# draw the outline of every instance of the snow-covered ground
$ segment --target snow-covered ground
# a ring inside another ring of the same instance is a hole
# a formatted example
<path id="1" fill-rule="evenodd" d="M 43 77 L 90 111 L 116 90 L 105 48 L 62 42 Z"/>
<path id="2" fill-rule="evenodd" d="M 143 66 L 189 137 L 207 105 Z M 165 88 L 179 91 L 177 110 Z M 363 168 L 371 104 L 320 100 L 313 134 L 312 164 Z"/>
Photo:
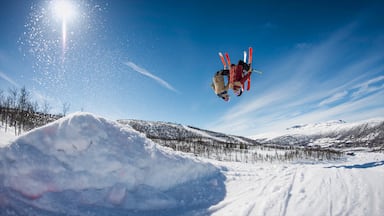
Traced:
<path id="1" fill-rule="evenodd" d="M 13 127 L 9 127 L 6 129 L 1 123 L 0 125 L 0 148 L 10 144 L 16 137 L 15 136 L 14 129 Z"/>
<path id="2" fill-rule="evenodd" d="M 90 114 L 77 113 L 16 138 L 1 131 L 0 147 L 0 215 L 55 215 L 64 213 L 71 215 L 299 215 L 384 215 L 384 153 L 376 153 L 360 152 L 344 161 L 312 164 L 300 163 L 262 163 L 250 164 L 199 159 L 159 146 L 131 128 Z"/>
<path id="3" fill-rule="evenodd" d="M 384 209 L 384 155 L 375 153 L 359 153 L 344 163 L 298 164 L 285 164 L 281 163 L 273 164 L 253 164 L 217 162 L 213 164 L 220 164 L 226 177 L 225 187 L 227 192 L 224 200 L 209 209 L 212 215 L 306 215 L 354 215 L 358 216 L 365 215 L 383 215 Z"/>

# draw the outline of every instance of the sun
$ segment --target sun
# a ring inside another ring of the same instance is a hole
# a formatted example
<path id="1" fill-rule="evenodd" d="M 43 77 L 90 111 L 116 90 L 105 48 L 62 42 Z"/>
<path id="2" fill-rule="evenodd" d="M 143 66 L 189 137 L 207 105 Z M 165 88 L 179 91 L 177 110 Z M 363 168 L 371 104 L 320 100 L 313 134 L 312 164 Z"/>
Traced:
<path id="1" fill-rule="evenodd" d="M 52 6 L 53 12 L 56 17 L 62 21 L 68 21 L 74 19 L 76 16 L 76 9 L 72 2 L 68 0 L 56 0 L 52 2 Z"/>
<path id="2" fill-rule="evenodd" d="M 53 14 L 54 18 L 60 22 L 62 31 L 62 50 L 63 60 L 64 62 L 64 57 L 66 52 L 67 42 L 67 28 L 68 23 L 76 18 L 77 13 L 77 9 L 74 4 L 74 3 L 69 0 L 54 0 L 50 2 L 51 11 Z"/>

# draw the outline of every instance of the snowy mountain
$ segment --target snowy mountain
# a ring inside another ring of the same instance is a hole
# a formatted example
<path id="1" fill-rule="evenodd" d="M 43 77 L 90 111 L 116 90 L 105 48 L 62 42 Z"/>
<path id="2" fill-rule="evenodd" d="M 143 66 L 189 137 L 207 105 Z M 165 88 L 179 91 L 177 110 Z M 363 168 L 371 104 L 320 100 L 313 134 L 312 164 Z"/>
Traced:
<path id="1" fill-rule="evenodd" d="M 313 146 L 337 148 L 341 149 L 362 147 L 375 150 L 384 148 L 384 119 L 373 119 L 375 120 L 370 120 L 352 123 L 348 123 L 342 120 L 311 124 L 297 125 L 286 129 L 286 131 L 279 135 L 272 137 L 255 136 L 255 139 L 261 143 L 265 144 L 288 145 Z"/>
<path id="2" fill-rule="evenodd" d="M 192 154 L 196 156 L 223 161 L 233 161 L 249 163 L 254 163 L 262 161 L 300 161 L 304 160 L 309 161 L 335 160 L 339 160 L 343 158 L 343 153 L 332 149 L 304 148 L 301 146 L 295 146 L 291 147 L 284 144 L 275 144 L 267 143 L 263 144 L 253 139 L 225 134 L 201 129 L 194 127 L 171 123 L 136 120 L 120 120 L 119 123 L 130 126 L 134 129 L 140 132 L 153 141 L 163 146 L 169 147 L 174 150 Z"/>
<path id="3" fill-rule="evenodd" d="M 119 123 L 130 126 L 136 130 L 145 134 L 149 138 L 153 140 L 160 141 L 169 141 L 173 140 L 180 141 L 199 141 L 206 144 L 215 143 L 220 143 L 224 145 L 229 143 L 237 146 L 244 145 L 258 145 L 259 143 L 252 139 L 244 137 L 232 135 L 206 130 L 191 126 L 187 126 L 179 124 L 166 122 L 147 121 L 139 120 L 118 120 Z"/>
<path id="4" fill-rule="evenodd" d="M 242 145 L 246 145 L 246 149 L 250 146 L 267 145 L 273 145 L 284 146 L 288 145 L 317 147 L 328 148 L 326 147 L 340 149 L 362 147 L 373 149 L 377 149 L 384 148 L 384 120 L 380 119 L 375 119 L 361 122 L 349 123 L 342 120 L 324 122 L 311 124 L 297 125 L 287 128 L 285 132 L 279 135 L 272 137 L 267 137 L 257 136 L 253 139 L 205 130 L 194 127 L 171 123 L 136 120 L 120 120 L 119 122 L 126 125 L 130 125 L 134 129 L 143 133 L 149 138 L 163 144 L 167 141 L 190 141 L 192 142 L 199 141 L 207 145 L 214 143 L 220 143 L 223 145 L 230 143 L 239 148 Z"/>

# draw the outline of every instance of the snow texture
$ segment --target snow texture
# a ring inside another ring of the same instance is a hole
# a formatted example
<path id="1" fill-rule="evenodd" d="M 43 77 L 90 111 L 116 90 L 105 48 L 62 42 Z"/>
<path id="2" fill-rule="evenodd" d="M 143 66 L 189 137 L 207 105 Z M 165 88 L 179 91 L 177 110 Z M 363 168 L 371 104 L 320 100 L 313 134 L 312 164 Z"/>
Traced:
<path id="1" fill-rule="evenodd" d="M 157 145 L 129 127 L 89 114 L 77 113 L 30 132 L 20 137 L 7 147 L 0 149 L 1 166 L 0 205 L 7 214 L 20 215 L 46 215 L 64 213 L 72 215 L 90 214 L 95 215 L 121 215 L 151 215 L 157 212 L 162 212 L 166 215 L 172 213 L 194 211 L 204 212 L 205 209 L 223 199 L 225 189 L 223 184 L 224 178 L 216 167 L 208 163 L 177 154 L 170 150 Z"/>
<path id="2" fill-rule="evenodd" d="M 225 184 L 227 193 L 224 200 L 210 208 L 211 215 L 216 216 L 224 215 L 228 216 L 281 215 L 303 216 L 310 215 L 317 216 L 332 215 L 359 216 L 363 215 L 378 216 L 383 215 L 384 209 L 384 153 L 367 153 L 361 152 L 341 163 L 299 164 L 265 163 L 251 164 L 224 162 L 214 162 L 226 168 L 223 171 L 227 179 Z"/>
<path id="3" fill-rule="evenodd" d="M 198 159 L 157 145 L 130 127 L 89 114 L 77 113 L 17 138 L 4 138 L 1 132 L 0 155 L 0 215 L 155 215 L 159 216 L 180 215 L 246 216 L 263 215 L 289 216 L 322 215 L 359 215 L 381 216 L 384 211 L 384 154 L 360 151 L 342 161 L 315 163 L 303 163 L 263 162 L 254 164 Z"/>

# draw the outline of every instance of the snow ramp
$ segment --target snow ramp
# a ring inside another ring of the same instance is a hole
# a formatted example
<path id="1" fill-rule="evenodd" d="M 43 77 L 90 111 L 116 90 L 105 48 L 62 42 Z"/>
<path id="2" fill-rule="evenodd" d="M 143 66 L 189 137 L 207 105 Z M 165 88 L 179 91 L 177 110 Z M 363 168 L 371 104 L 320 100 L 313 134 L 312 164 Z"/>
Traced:
<path id="1" fill-rule="evenodd" d="M 128 126 L 123 126 L 118 123 L 87 113 L 76 113 L 32 131 L 15 140 L 11 145 L 0 149 L 0 215 L 151 215 L 197 215 L 206 214 L 208 208 L 222 200 L 226 194 L 224 184 L 225 178 L 215 166 L 181 154 L 160 146 L 156 144 Z"/>

